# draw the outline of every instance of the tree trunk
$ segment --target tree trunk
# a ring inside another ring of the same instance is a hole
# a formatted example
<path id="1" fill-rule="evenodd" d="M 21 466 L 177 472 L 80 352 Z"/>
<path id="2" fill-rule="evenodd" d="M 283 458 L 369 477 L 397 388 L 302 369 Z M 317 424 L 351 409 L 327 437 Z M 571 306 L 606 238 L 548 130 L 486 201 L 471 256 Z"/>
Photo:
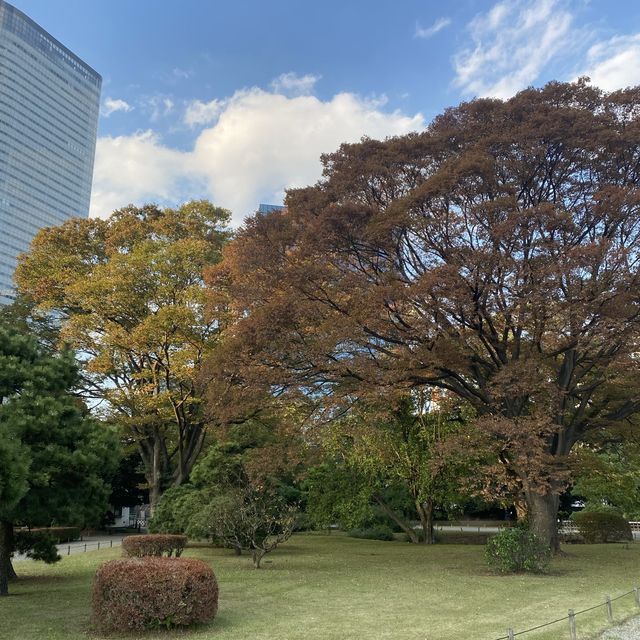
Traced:
<path id="1" fill-rule="evenodd" d="M 0 596 L 8 596 L 8 585 L 10 576 L 11 556 L 13 549 L 13 529 L 12 524 L 6 521 L 0 521 Z"/>
<path id="2" fill-rule="evenodd" d="M 517 521 L 522 522 L 526 521 L 528 517 L 528 505 L 524 496 L 514 501 L 514 507 L 516 511 L 516 517 Z"/>
<path id="3" fill-rule="evenodd" d="M 253 564 L 255 569 L 259 569 L 261 561 L 264 556 L 266 552 L 264 550 L 260 549 L 254 549 L 252 553 Z"/>
<path id="4" fill-rule="evenodd" d="M 9 581 L 14 581 L 18 579 L 18 577 L 13 566 L 11 558 L 9 559 L 8 568 L 8 577 Z"/>
<path id="5" fill-rule="evenodd" d="M 416 544 L 420 542 L 419 538 L 416 532 L 406 520 L 397 514 L 394 510 L 389 507 L 381 497 L 377 496 L 374 498 L 386 515 L 394 521 L 407 535 L 410 542 Z"/>
<path id="6" fill-rule="evenodd" d="M 432 544 L 435 542 L 433 532 L 433 501 L 429 499 L 423 502 L 416 500 L 416 507 L 420 520 L 422 528 L 422 542 L 425 544 Z"/>
<path id="7" fill-rule="evenodd" d="M 532 531 L 549 546 L 554 554 L 560 551 L 557 520 L 559 505 L 559 495 L 554 493 L 537 493 L 533 491 L 526 491 L 526 498 L 529 524 Z"/>
<path id="8" fill-rule="evenodd" d="M 11 558 L 11 554 L 15 547 L 14 530 L 13 523 L 7 523 L 8 530 L 7 535 L 8 544 L 10 551 L 8 559 L 8 565 L 7 570 L 8 580 L 11 581 L 17 580 L 18 577 L 14 569 Z"/>
<path id="9" fill-rule="evenodd" d="M 149 496 L 151 517 L 155 514 L 155 510 L 161 497 L 162 492 L 161 487 L 162 472 L 161 449 L 159 436 L 155 433 L 153 440 L 152 456 L 150 468 L 148 467 L 145 474 L 149 488 Z"/>

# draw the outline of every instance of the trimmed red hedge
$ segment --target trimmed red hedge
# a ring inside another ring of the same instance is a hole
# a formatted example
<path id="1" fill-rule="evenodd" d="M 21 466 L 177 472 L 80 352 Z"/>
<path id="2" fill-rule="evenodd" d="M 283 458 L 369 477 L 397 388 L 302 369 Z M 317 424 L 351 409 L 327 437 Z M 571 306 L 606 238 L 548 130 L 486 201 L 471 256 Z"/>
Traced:
<path id="1" fill-rule="evenodd" d="M 208 565 L 197 559 L 188 558 L 144 557 L 112 560 L 102 565 L 95 575 L 92 600 L 93 618 L 95 624 L 104 630 L 119 631 L 140 630 L 149 628 L 183 626 L 208 621 L 216 616 L 218 605 L 218 586 L 214 573 Z"/>
<path id="2" fill-rule="evenodd" d="M 122 546 L 125 556 L 136 557 L 154 556 L 158 557 L 163 555 L 180 557 L 187 541 L 187 537 L 183 535 L 157 534 L 151 534 L 149 535 L 138 535 L 125 537 L 122 541 Z"/>

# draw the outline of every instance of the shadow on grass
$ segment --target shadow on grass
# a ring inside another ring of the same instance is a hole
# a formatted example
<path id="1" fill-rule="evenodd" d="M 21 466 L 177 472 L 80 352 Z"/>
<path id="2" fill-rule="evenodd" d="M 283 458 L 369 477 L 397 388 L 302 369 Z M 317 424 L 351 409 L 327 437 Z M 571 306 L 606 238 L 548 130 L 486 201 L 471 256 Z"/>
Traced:
<path id="1" fill-rule="evenodd" d="M 94 640 L 131 640 L 135 638 L 140 640 L 151 639 L 155 640 L 160 637 L 164 640 L 172 640 L 186 637 L 193 639 L 200 637 L 210 637 L 211 632 L 218 633 L 230 627 L 232 622 L 223 615 L 219 615 L 213 620 L 207 623 L 190 625 L 180 628 L 176 627 L 168 629 L 153 629 L 129 631 L 127 632 L 104 631 L 93 624 L 88 624 L 84 631 L 89 639 Z"/>
<path id="2" fill-rule="evenodd" d="M 10 590 L 23 587 L 37 587 L 49 585 L 54 585 L 63 582 L 68 585 L 70 579 L 68 576 L 56 575 L 19 575 L 17 579 L 10 581 Z"/>

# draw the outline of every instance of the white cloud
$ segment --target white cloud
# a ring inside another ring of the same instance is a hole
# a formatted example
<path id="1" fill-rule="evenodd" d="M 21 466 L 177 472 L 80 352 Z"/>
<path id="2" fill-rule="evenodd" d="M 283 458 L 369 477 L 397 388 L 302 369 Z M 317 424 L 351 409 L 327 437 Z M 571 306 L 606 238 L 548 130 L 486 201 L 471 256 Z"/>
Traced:
<path id="1" fill-rule="evenodd" d="M 616 36 L 608 40 L 593 45 L 587 52 L 586 68 L 579 75 L 590 77 L 593 84 L 607 91 L 611 91 L 640 84 L 640 33 L 632 35 L 622 36 Z"/>
<path id="2" fill-rule="evenodd" d="M 173 112 L 174 102 L 170 96 L 162 94 L 157 94 L 159 95 L 143 96 L 139 101 L 139 106 L 142 111 L 149 116 L 151 122 L 156 122 L 160 119 L 169 115 Z"/>
<path id="3" fill-rule="evenodd" d="M 278 200 L 285 188 L 302 186 L 315 182 L 321 174 L 320 153 L 334 151 L 341 142 L 355 142 L 365 135 L 376 138 L 402 134 L 424 127 L 424 120 L 421 114 L 410 117 L 397 112 L 385 113 L 379 110 L 378 106 L 349 93 L 342 93 L 325 102 L 311 96 L 288 97 L 255 89 L 237 93 L 229 102 L 215 125 L 203 131 L 197 140 L 194 151 L 199 166 L 203 168 L 207 177 L 210 192 L 216 201 L 232 210 L 239 217 L 252 212 L 260 201 Z"/>
<path id="4" fill-rule="evenodd" d="M 300 76 L 293 72 L 289 72 L 280 75 L 271 82 L 271 87 L 275 93 L 279 93 L 287 95 L 307 95 L 312 93 L 316 83 L 322 77 L 318 75 L 308 74 Z"/>
<path id="5" fill-rule="evenodd" d="M 423 39 L 427 39 L 431 37 L 439 32 L 451 24 L 451 19 L 447 17 L 441 17 L 436 20 L 430 27 L 421 27 L 419 23 L 416 23 L 414 37 Z"/>
<path id="6" fill-rule="evenodd" d="M 112 113 L 120 111 L 129 112 L 134 108 L 125 101 L 121 99 L 114 99 L 109 97 L 105 99 L 101 112 L 104 117 L 109 117 Z"/>
<path id="7" fill-rule="evenodd" d="M 178 67 L 172 68 L 172 75 L 175 79 L 182 80 L 188 79 L 194 75 L 193 71 L 189 69 L 182 69 Z"/>
<path id="8" fill-rule="evenodd" d="M 365 135 L 375 138 L 382 138 L 424 128 L 425 122 L 421 113 L 411 116 L 398 112 L 382 112 L 379 102 L 363 99 L 351 93 L 341 93 L 326 101 L 310 96 L 290 97 L 256 88 L 238 91 L 224 102 L 215 123 L 200 131 L 192 151 L 182 152 L 167 148 L 151 131 L 114 138 L 102 138 L 98 141 L 91 215 L 102 216 L 130 202 L 137 204 L 150 201 L 175 204 L 188 198 L 205 197 L 233 211 L 235 224 L 254 212 L 259 202 L 280 202 L 285 189 L 314 183 L 321 175 L 320 153 L 333 151 L 343 142 L 355 142 Z"/>
<path id="9" fill-rule="evenodd" d="M 469 23 L 468 28 L 474 45 L 459 52 L 454 59 L 456 75 L 454 82 L 466 95 L 506 98 L 535 81 L 548 62 L 571 44 L 570 33 L 573 16 L 563 6 L 561 0 L 504 0 L 494 6 L 488 13 L 479 15 Z"/>
<path id="10" fill-rule="evenodd" d="M 143 131 L 128 136 L 108 137 L 100 137 L 97 142 L 91 205 L 91 217 L 106 217 L 114 210 L 130 203 L 141 204 L 149 202 L 173 203 L 191 198 L 189 189 L 202 189 L 202 183 L 198 184 L 199 173 L 193 165 L 193 154 L 178 151 L 163 146 L 158 136 L 151 131 Z"/>
<path id="11" fill-rule="evenodd" d="M 203 102 L 199 100 L 194 100 L 187 105 L 183 119 L 185 124 L 191 127 L 212 123 L 217 119 L 224 107 L 224 101 L 215 99 L 208 102 Z"/>

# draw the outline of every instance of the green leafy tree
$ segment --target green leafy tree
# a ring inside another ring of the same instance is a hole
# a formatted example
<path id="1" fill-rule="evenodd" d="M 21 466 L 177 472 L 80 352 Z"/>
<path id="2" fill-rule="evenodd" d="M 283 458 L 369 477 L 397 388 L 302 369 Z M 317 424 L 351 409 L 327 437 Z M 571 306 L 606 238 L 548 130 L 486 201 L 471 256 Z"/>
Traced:
<path id="1" fill-rule="evenodd" d="M 288 504 L 276 491 L 264 487 L 257 489 L 247 484 L 237 488 L 228 488 L 218 495 L 213 496 L 204 506 L 198 517 L 198 527 L 201 532 L 212 538 L 219 540 L 237 549 L 250 549 L 255 569 L 260 568 L 263 557 L 274 550 L 281 544 L 290 538 L 296 525 L 298 511 L 295 505 Z"/>
<path id="2" fill-rule="evenodd" d="M 373 487 L 369 479 L 351 465 L 346 464 L 342 455 L 338 459 L 332 458 L 310 469 L 304 482 L 304 487 L 307 499 L 305 512 L 313 527 L 330 529 L 332 525 L 338 525 L 345 530 L 368 526 L 376 520 L 378 515 L 375 509 L 377 495 L 384 503 L 385 507 L 392 509 L 387 499 L 386 491 L 379 492 L 378 487 Z M 406 530 L 416 536 L 407 521 Z M 394 509 L 394 515 L 400 516 Z"/>
<path id="3" fill-rule="evenodd" d="M 204 445 L 208 424 L 203 408 L 200 369 L 204 357 L 216 344 L 220 323 L 205 313 L 205 294 L 202 273 L 205 266 L 219 261 L 221 249 L 228 237 L 229 212 L 204 201 L 194 201 L 175 209 L 161 209 L 151 205 L 140 208 L 131 206 L 115 212 L 109 219 L 73 219 L 60 226 L 42 230 L 33 241 L 30 252 L 23 256 L 15 274 L 20 292 L 37 304 L 39 310 L 52 311 L 61 324 L 61 336 L 80 356 L 84 378 L 84 395 L 123 428 L 123 439 L 137 448 L 142 460 L 153 509 L 164 489 L 185 483 Z"/>
<path id="4" fill-rule="evenodd" d="M 33 300 L 26 296 L 18 294 L 12 304 L 0 305 L 0 322 L 22 333 L 34 336 L 37 340 L 40 349 L 53 353 L 57 350 L 60 339 L 60 326 L 55 317 L 48 313 L 38 310 Z"/>
<path id="5" fill-rule="evenodd" d="M 298 510 L 295 491 L 291 491 L 292 486 L 276 476 L 272 467 L 252 464 L 256 453 L 273 452 L 273 441 L 267 446 L 258 424 L 253 423 L 254 429 L 244 428 L 235 434 L 237 438 L 223 444 L 211 446 L 192 471 L 190 483 L 168 490 L 163 496 L 154 515 L 151 525 L 153 532 L 183 533 L 196 538 L 207 538 L 234 549 L 239 556 L 244 549 L 251 552 L 255 568 L 259 568 L 262 558 L 291 536 L 297 521 Z"/>
<path id="6" fill-rule="evenodd" d="M 358 513 L 362 514 L 374 505 L 404 531 L 412 542 L 433 543 L 433 518 L 436 505 L 445 506 L 462 500 L 460 486 L 465 476 L 479 471 L 482 457 L 475 454 L 462 457 L 449 441 L 461 431 L 473 413 L 468 407 L 437 405 L 432 402 L 432 395 L 429 391 L 403 396 L 392 411 L 376 405 L 362 406 L 354 410 L 348 418 L 336 421 L 325 440 L 325 447 L 332 458 L 342 462 L 341 476 L 352 476 L 352 480 L 342 483 L 328 477 L 321 484 L 312 476 L 310 508 L 313 512 L 327 502 L 326 488 L 335 487 L 332 515 L 337 516 L 346 511 L 351 513 L 351 519 Z M 408 497 L 411 509 L 420 521 L 421 533 L 417 533 L 399 507 L 403 507 L 402 502 L 392 501 L 394 488 Z M 313 491 L 315 482 L 319 491 Z"/>
<path id="7" fill-rule="evenodd" d="M 638 471 L 640 467 L 640 445 L 634 441 L 609 443 L 596 448 L 583 446 L 576 449 L 570 458 L 574 478 L 572 493 L 586 499 L 588 507 L 596 507 L 600 504 L 618 508 L 629 519 L 636 519 L 640 514 L 640 475 Z"/>
<path id="8" fill-rule="evenodd" d="M 8 594 L 8 580 L 12 576 L 11 555 L 14 549 L 13 529 L 16 524 L 30 526 L 47 526 L 55 523 L 84 525 L 97 522 L 106 508 L 109 487 L 106 481 L 116 468 L 118 456 L 117 441 L 113 433 L 87 416 L 82 405 L 70 392 L 79 380 L 72 354 L 67 351 L 55 356 L 42 350 L 33 337 L 0 324 L 0 595 Z M 35 554 L 41 558 L 56 559 L 39 548 Z"/>

